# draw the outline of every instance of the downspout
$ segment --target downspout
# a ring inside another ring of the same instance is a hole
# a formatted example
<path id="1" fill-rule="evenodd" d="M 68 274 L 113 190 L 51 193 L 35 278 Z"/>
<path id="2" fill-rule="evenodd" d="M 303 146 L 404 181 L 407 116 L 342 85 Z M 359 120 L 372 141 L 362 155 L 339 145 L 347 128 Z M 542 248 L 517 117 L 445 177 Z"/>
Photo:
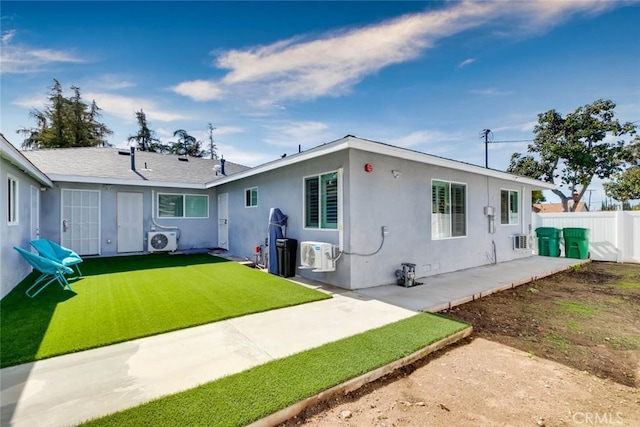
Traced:
<path id="1" fill-rule="evenodd" d="M 339 240 L 338 244 L 340 253 L 344 250 L 344 208 L 343 199 L 344 201 L 343 192 L 343 188 L 344 184 L 343 177 L 343 167 L 338 168 L 338 204 L 339 208 L 338 217 L 338 226 Z"/>
<path id="2" fill-rule="evenodd" d="M 495 206 L 494 208 L 494 215 L 488 215 L 487 217 L 488 221 L 489 233 L 491 236 L 492 256 L 493 254 L 492 260 L 492 264 L 497 264 L 497 251 L 494 237 L 495 231 Z M 486 176 L 487 186 L 487 207 L 491 206 L 490 189 L 490 180 L 489 176 Z"/>
<path id="3" fill-rule="evenodd" d="M 521 234 L 524 235 L 528 235 L 530 230 L 526 230 L 525 227 L 525 217 L 524 212 L 525 212 L 524 208 L 525 204 L 524 202 L 525 196 L 525 186 L 521 186 L 521 192 L 522 196 L 520 198 L 520 203 L 519 210 L 520 208 L 521 228 Z M 529 227 L 530 229 L 530 224 Z"/>

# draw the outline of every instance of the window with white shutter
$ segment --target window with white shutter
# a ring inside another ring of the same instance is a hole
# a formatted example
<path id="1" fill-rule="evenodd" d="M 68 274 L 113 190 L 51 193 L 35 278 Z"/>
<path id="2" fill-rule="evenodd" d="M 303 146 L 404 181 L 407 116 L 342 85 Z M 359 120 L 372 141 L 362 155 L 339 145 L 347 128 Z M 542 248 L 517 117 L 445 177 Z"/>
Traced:
<path id="1" fill-rule="evenodd" d="M 331 229 L 337 229 L 338 225 L 339 200 L 338 197 L 338 173 L 336 171 L 304 178 L 304 192 L 305 228 Z"/>
<path id="2" fill-rule="evenodd" d="M 432 239 L 444 239 L 454 237 L 464 237 L 467 235 L 466 230 L 466 184 L 460 183 L 454 183 L 446 181 L 432 180 Z"/>

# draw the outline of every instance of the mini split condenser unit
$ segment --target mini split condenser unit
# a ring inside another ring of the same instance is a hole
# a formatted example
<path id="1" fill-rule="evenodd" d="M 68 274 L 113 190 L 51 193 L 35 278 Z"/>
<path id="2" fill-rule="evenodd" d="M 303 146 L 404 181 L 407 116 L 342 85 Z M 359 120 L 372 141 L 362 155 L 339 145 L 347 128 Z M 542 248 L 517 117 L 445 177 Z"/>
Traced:
<path id="1" fill-rule="evenodd" d="M 148 232 L 148 252 L 152 253 L 152 252 L 175 251 L 177 248 L 177 232 Z"/>
<path id="2" fill-rule="evenodd" d="M 315 272 L 329 272 L 335 270 L 335 261 L 333 257 L 333 245 L 329 243 L 304 241 L 300 243 L 301 253 L 301 269 L 311 269 Z"/>

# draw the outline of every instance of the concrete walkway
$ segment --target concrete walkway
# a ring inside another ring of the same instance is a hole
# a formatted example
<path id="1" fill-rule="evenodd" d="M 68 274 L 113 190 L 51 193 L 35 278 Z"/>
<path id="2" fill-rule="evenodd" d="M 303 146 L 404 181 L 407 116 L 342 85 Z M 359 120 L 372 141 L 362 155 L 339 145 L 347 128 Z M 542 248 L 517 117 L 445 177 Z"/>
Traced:
<path id="1" fill-rule="evenodd" d="M 332 299 L 252 315 L 26 364 L 0 370 L 1 392 L 1 426 L 67 426 L 137 405 L 164 395 L 178 392 L 218 378 L 246 370 L 257 365 L 409 317 L 424 309 L 431 311 L 480 296 L 567 268 L 582 261 L 559 258 L 531 258 L 435 276 L 424 280 L 424 285 L 408 289 L 396 286 L 385 286 L 355 291 L 349 291 L 321 286 L 314 286 L 332 294 Z"/>
<path id="2" fill-rule="evenodd" d="M 412 310 L 421 311 L 436 312 L 486 296 L 496 292 L 512 288 L 567 269 L 572 266 L 590 261 L 573 259 L 532 256 L 507 262 L 479 267 L 418 279 L 423 285 L 407 288 L 391 285 L 357 290 L 359 294 Z"/>

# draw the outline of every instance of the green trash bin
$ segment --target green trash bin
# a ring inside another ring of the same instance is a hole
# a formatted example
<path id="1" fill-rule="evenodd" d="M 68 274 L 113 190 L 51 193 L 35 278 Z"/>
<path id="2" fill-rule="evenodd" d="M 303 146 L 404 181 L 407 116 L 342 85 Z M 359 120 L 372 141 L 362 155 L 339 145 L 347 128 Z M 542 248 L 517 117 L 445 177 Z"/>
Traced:
<path id="1" fill-rule="evenodd" d="M 560 253 L 559 241 L 560 237 L 560 229 L 555 228 L 551 227 L 539 227 L 535 229 L 538 240 L 538 254 L 544 256 L 559 257 Z"/>
<path id="2" fill-rule="evenodd" d="M 565 248 L 565 254 L 566 258 L 583 259 L 589 259 L 589 229 L 581 228 L 563 228 L 563 232 Z"/>

